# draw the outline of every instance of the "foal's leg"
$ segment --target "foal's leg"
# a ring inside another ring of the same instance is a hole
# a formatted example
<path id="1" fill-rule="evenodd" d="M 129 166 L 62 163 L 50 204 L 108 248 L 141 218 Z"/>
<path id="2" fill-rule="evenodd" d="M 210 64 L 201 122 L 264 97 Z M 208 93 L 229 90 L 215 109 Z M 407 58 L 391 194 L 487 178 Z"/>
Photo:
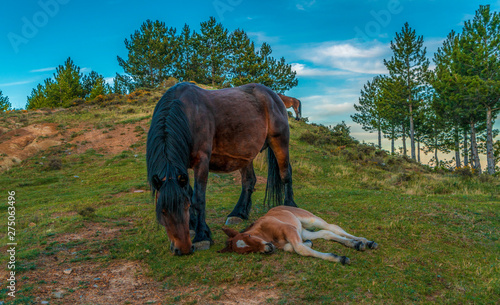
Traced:
<path id="1" fill-rule="evenodd" d="M 378 248 L 378 244 L 365 238 L 361 237 L 357 237 L 350 234 L 346 232 L 340 227 L 336 225 L 328 223 L 319 217 L 311 214 L 311 217 L 298 217 L 302 224 L 304 228 L 309 229 L 320 229 L 320 231 L 314 232 L 303 230 L 302 237 L 306 239 L 314 239 L 321 238 L 329 240 L 333 240 L 342 244 L 360 251 L 364 251 L 367 246 L 370 249 L 374 249 Z"/>
<path id="2" fill-rule="evenodd" d="M 200 161 L 194 167 L 194 178 L 195 178 L 191 209 L 195 212 L 196 220 L 195 235 L 193 242 L 196 250 L 207 250 L 213 242 L 210 229 L 206 223 L 205 207 L 206 207 L 205 195 L 208 178 L 209 166 L 209 156 L 206 155 L 199 158 Z"/>
<path id="3" fill-rule="evenodd" d="M 239 199 L 236 205 L 233 210 L 228 216 L 226 223 L 228 225 L 240 223 L 243 219 L 248 220 L 250 211 L 252 205 L 251 196 L 254 190 L 256 182 L 256 178 L 253 166 L 253 161 L 247 166 L 240 170 L 242 181 L 242 191 Z"/>
<path id="4" fill-rule="evenodd" d="M 288 242 L 284 247 L 284 250 L 290 252 L 295 252 L 303 256 L 310 256 L 334 262 L 339 262 L 343 264 L 350 264 L 350 260 L 345 256 L 339 256 L 335 254 L 331 253 L 324 253 L 311 249 L 312 242 L 309 239 L 304 242 L 298 232 L 294 228 L 286 231 L 285 235 Z"/>

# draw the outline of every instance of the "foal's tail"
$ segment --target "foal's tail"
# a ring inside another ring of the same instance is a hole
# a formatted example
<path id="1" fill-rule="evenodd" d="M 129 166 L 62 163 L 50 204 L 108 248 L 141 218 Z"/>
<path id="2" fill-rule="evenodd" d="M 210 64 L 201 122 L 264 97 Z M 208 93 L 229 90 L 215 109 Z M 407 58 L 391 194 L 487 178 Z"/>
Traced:
<path id="1" fill-rule="evenodd" d="M 268 147 L 268 175 L 265 194 L 264 202 L 269 208 L 283 204 L 284 187 L 284 183 L 281 178 L 280 171 L 277 160 L 271 147 Z"/>

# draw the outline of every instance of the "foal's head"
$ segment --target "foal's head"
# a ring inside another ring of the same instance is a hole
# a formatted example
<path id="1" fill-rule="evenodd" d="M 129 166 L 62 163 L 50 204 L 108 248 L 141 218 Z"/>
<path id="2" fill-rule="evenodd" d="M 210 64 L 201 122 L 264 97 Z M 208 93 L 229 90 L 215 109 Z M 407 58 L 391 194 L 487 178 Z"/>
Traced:
<path id="1" fill-rule="evenodd" d="M 276 248 L 271 242 L 268 242 L 256 235 L 252 235 L 246 232 L 240 233 L 233 229 L 227 228 L 223 228 L 223 230 L 229 238 L 228 239 L 226 244 L 226 248 L 219 251 L 220 253 L 229 252 L 234 252 L 242 254 L 257 252 L 261 253 L 270 254 L 274 252 Z"/>

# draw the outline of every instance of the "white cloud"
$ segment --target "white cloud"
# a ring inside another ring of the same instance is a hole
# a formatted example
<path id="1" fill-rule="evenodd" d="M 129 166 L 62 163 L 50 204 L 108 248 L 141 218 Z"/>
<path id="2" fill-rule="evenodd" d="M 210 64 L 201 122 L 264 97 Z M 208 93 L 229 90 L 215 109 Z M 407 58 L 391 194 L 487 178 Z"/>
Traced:
<path id="1" fill-rule="evenodd" d="M 299 0 L 297 4 L 296 2 L 296 8 L 299 10 L 304 11 L 308 8 L 312 6 L 316 3 L 316 0 L 308 1 L 301 0 L 300 2 Z"/>
<path id="2" fill-rule="evenodd" d="M 355 112 L 353 106 L 358 97 L 356 90 L 350 89 L 337 89 L 335 93 L 324 95 L 317 95 L 302 97 L 301 100 L 303 103 L 303 115 L 310 118 L 312 121 L 321 123 L 332 122 L 336 116 L 339 122 L 343 120 L 351 114 Z"/>
<path id="3" fill-rule="evenodd" d="M 113 86 L 114 84 L 114 77 L 107 77 L 103 79 L 105 80 L 105 82 L 110 85 Z"/>
<path id="4" fill-rule="evenodd" d="M 326 68 L 333 68 L 356 73 L 373 74 L 385 74 L 387 71 L 383 63 L 383 59 L 389 57 L 391 51 L 388 45 L 376 41 L 362 44 L 351 41 L 333 41 L 307 47 L 299 51 L 300 55 L 303 60 L 311 62 L 318 66 L 322 66 Z"/>
<path id="5" fill-rule="evenodd" d="M 46 72 L 56 70 L 56 67 L 46 67 L 48 68 L 44 68 L 31 70 L 28 72 L 33 73 Z"/>
<path id="6" fill-rule="evenodd" d="M 31 80 L 26 80 L 24 81 L 12 82 L 8 83 L 4 83 L 0 84 L 0 87 L 6 87 L 22 85 L 34 82 Z"/>
<path id="7" fill-rule="evenodd" d="M 257 45 L 259 45 L 265 42 L 269 44 L 278 42 L 280 40 L 279 37 L 274 36 L 269 36 L 264 32 L 247 32 L 247 35 L 254 40 Z"/>
<path id="8" fill-rule="evenodd" d="M 343 76 L 351 74 L 350 72 L 346 71 L 328 69 L 318 68 L 310 68 L 305 65 L 306 64 L 296 63 L 291 63 L 292 69 L 296 72 L 298 76 L 306 77 L 311 76 L 311 77 L 318 76 Z"/>

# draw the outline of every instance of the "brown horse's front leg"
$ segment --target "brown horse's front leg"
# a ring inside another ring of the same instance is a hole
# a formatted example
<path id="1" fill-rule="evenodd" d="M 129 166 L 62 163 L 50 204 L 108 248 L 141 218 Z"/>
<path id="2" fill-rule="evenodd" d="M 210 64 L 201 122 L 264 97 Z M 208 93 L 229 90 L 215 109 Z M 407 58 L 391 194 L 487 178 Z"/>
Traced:
<path id="1" fill-rule="evenodd" d="M 237 224 L 241 222 L 248 219 L 252 204 L 251 198 L 256 182 L 256 178 L 253 166 L 253 162 L 248 165 L 240 170 L 242 181 L 242 191 L 239 199 L 236 205 L 231 213 L 229 214 L 225 224 L 228 225 Z"/>
<path id="2" fill-rule="evenodd" d="M 195 236 L 193 240 L 193 244 L 196 250 L 207 250 L 213 242 L 210 229 L 206 223 L 206 216 L 205 212 L 206 206 L 205 196 L 209 169 L 209 157 L 198 159 L 200 160 L 194 167 L 194 178 L 195 178 L 191 209 L 195 214 L 193 222 L 195 222 Z"/>

